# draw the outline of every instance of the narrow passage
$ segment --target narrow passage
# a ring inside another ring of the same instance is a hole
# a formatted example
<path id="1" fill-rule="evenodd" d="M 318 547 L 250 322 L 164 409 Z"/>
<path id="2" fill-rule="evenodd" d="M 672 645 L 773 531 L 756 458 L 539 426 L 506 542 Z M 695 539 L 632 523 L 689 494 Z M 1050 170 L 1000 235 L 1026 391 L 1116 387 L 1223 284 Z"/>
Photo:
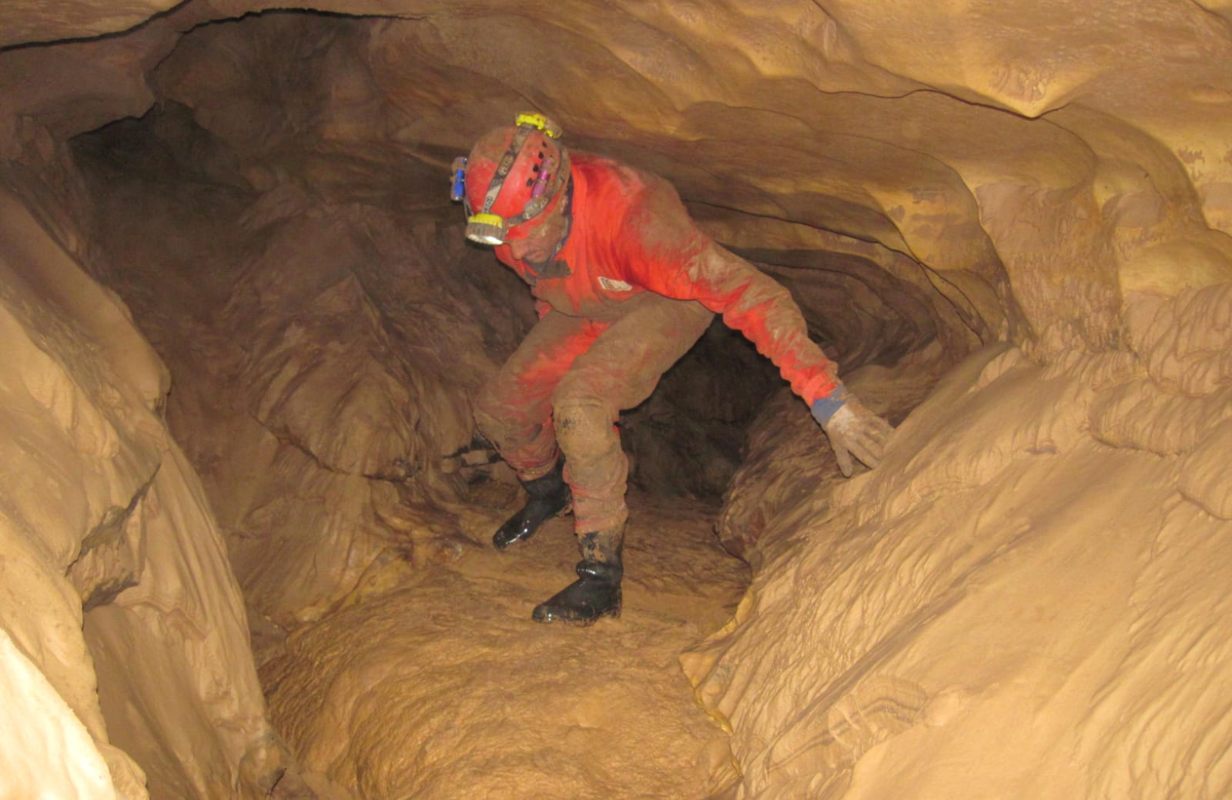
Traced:
<path id="1" fill-rule="evenodd" d="M 329 771 L 347 783 L 352 778 L 368 798 L 703 798 L 715 789 L 710 777 L 730 769 L 726 734 L 699 709 L 677 661 L 679 653 L 725 624 L 748 582 L 748 567 L 719 549 L 712 531 L 715 508 L 690 502 L 631 495 L 623 617 L 584 628 L 531 622 L 530 609 L 570 581 L 577 553 L 569 519 L 550 520 L 533 540 L 502 553 L 483 545 L 509 509 L 478 509 L 461 520 L 469 541 L 453 564 L 391 569 L 397 585 L 371 594 L 291 635 L 283 652 L 262 668 L 274 723 L 300 753 L 306 770 Z"/>

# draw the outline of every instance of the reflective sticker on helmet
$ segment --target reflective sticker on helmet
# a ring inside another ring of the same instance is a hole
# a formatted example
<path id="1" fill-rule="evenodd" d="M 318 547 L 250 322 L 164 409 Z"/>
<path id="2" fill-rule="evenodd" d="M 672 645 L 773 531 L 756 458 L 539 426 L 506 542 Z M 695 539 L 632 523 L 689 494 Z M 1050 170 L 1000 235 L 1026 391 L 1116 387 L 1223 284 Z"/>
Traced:
<path id="1" fill-rule="evenodd" d="M 632 285 L 620 280 L 609 278 L 601 275 L 598 279 L 601 286 L 607 291 L 622 292 L 632 291 L 634 287 Z"/>

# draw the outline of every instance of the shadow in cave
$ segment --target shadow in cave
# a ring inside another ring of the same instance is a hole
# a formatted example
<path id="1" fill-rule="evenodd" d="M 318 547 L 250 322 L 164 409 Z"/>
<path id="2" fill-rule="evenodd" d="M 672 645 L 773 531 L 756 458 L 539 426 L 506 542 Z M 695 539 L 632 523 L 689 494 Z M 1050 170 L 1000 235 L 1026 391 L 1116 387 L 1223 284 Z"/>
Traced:
<path id="1" fill-rule="evenodd" d="M 504 792 L 506 796 L 584 796 L 649 791 L 678 797 L 715 795 L 735 780 L 725 733 L 698 709 L 676 658 L 729 619 L 748 581 L 747 567 L 723 551 L 714 535 L 718 501 L 741 464 L 746 430 L 765 409 L 811 422 L 803 405 L 777 402 L 785 383 L 749 343 L 717 321 L 644 404 L 621 417 L 633 485 L 623 617 L 585 632 L 529 622 L 529 608 L 559 588 L 577 558 L 568 520 L 551 522 L 536 539 L 506 554 L 490 549 L 489 534 L 519 501 L 512 475 L 501 463 L 450 464 L 475 436 L 469 407 L 479 385 L 515 347 L 534 319 L 525 287 L 489 255 L 464 244 L 457 208 L 424 199 L 439 189 L 420 164 L 330 150 L 273 149 L 254 158 L 202 125 L 188 106 L 168 99 L 141 120 L 125 120 L 74 139 L 74 153 L 96 200 L 94 275 L 121 295 L 172 373 L 167 420 L 201 476 L 249 607 L 254 647 L 273 722 L 301 760 L 308 783 L 322 796 L 437 797 Z M 868 265 L 813 252 L 746 252 L 789 287 L 804 310 L 812 333 L 848 365 L 886 363 L 926 344 L 929 332 L 910 311 L 887 310 Z M 261 21 L 275 38 L 294 18 Z M 820 431 L 812 430 L 820 458 L 827 452 Z M 232 35 L 204 28 L 193 36 Z"/>
<path id="2" fill-rule="evenodd" d="M 0 795 L 240 798 L 671 797 L 1232 796 L 1232 629 L 1232 486 L 1232 175 L 1223 116 L 1232 87 L 1228 2 L 964 5 L 871 3 L 656 3 L 310 2 L 329 11 L 259 9 L 268 2 L 0 3 L 0 464 L 0 723 Z M 514 474 L 475 443 L 474 398 L 537 319 L 525 286 L 461 236 L 461 213 L 446 202 L 447 166 L 488 128 L 531 106 L 561 118 L 568 144 L 669 178 L 700 227 L 785 285 L 854 395 L 900 427 L 881 467 L 845 480 L 815 420 L 755 348 L 717 321 L 644 404 L 619 418 L 632 479 L 624 616 L 586 629 L 532 624 L 530 609 L 574 576 L 571 520 L 551 518 L 533 540 L 497 553 L 488 537 L 522 500 Z"/>

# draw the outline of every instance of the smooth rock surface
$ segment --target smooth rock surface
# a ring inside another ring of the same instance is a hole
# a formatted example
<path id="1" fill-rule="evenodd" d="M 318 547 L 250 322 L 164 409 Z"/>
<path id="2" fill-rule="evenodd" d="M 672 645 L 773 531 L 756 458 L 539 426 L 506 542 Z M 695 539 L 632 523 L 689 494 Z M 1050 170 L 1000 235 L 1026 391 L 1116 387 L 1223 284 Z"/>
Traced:
<path id="1" fill-rule="evenodd" d="M 0 189 L 0 325 L 6 353 L 0 385 L 0 458 L 5 475 L 0 487 L 0 618 L 7 640 L 25 660 L 12 668 L 42 673 L 30 701 L 48 704 L 46 686 L 62 699 L 49 707 L 48 725 L 60 725 L 60 737 L 21 739 L 5 744 L 8 757 L 28 765 L 41 763 L 52 743 L 64 747 L 61 786 L 65 796 L 146 798 L 146 781 L 161 796 L 211 797 L 223 787 L 237 795 L 258 796 L 275 783 L 287 762 L 285 750 L 266 722 L 239 592 L 199 483 L 160 417 L 169 383 L 161 361 L 136 330 L 123 304 L 85 274 L 75 254 L 36 219 L 35 212 L 77 231 L 59 212 Z M 11 773 L 17 796 L 31 796 L 41 775 L 25 767 Z M 102 755 L 111 782 L 99 785 L 96 761 Z M 3 704 L 14 710 L 19 698 L 7 695 Z"/>
<path id="2" fill-rule="evenodd" d="M 14 743 L 19 756 L 61 742 L 68 755 L 46 780 L 69 796 L 146 796 L 173 796 L 264 795 L 288 761 L 265 719 L 243 609 L 251 608 L 262 662 L 303 684 L 303 714 L 277 713 L 329 792 L 397 787 L 362 731 L 330 741 L 329 721 L 364 692 L 342 669 L 331 699 L 311 694 L 328 677 L 285 661 L 336 646 L 313 638 L 352 618 L 385 619 L 387 596 L 466 571 L 468 498 L 477 485 L 510 501 L 511 479 L 471 444 L 470 397 L 531 322 L 525 291 L 485 255 L 459 243 L 459 212 L 445 200 L 445 167 L 482 132 L 530 106 L 559 118 L 569 145 L 618 157 L 671 179 L 704 229 L 784 282 L 854 388 L 902 425 L 887 463 L 871 474 L 840 482 L 822 437 L 798 401 L 746 376 L 749 359 L 699 359 L 627 422 L 642 483 L 702 495 L 731 473 L 734 432 L 762 404 L 718 524 L 721 541 L 756 567 L 752 588 L 726 629 L 683 659 L 705 709 L 730 726 L 735 767 L 717 758 L 701 785 L 747 797 L 919 796 L 1218 797 L 1230 794 L 1227 587 L 1232 346 L 1232 6 L 1225 0 L 1010 0 L 1006 2 L 543 2 L 316 0 L 293 12 L 270 0 L 8 2 L 0 12 L 0 394 L 0 615 L 7 665 L 46 712 L 45 727 Z M 399 640 L 443 662 L 453 640 L 428 625 Z M 452 714 L 449 697 L 431 695 L 426 730 Z M 563 791 L 620 784 L 577 770 Z M 377 672 L 399 655 L 368 652 Z"/>
<path id="3" fill-rule="evenodd" d="M 1193 406 L 1160 401 L 1149 416 L 1124 412 L 1151 447 L 1114 442 L 1099 428 L 1101 403 L 1130 386 L 1178 399 L 1166 382 L 1170 358 L 1200 351 L 1220 360 L 1228 305 L 1180 297 L 1130 319 L 1152 319 L 1153 337 L 1137 330 L 1138 361 L 1101 357 L 1082 370 L 1039 367 L 1013 349 L 982 351 L 953 371 L 899 429 L 891 455 L 877 471 L 843 483 L 817 478 L 815 455 L 762 434 L 734 484 L 724 519 L 724 540 L 758 548 L 758 573 L 731 626 L 682 660 L 705 706 L 732 724 L 734 753 L 743 768 L 739 797 L 1033 796 L 1108 797 L 1220 797 L 1232 790 L 1232 774 L 1225 756 L 1232 744 L 1227 714 L 1232 692 L 1220 678 L 1232 665 L 1225 576 L 1232 554 L 1225 503 L 1229 487 L 1225 428 L 1218 414 L 1183 419 Z M 878 375 L 858 375 L 854 384 L 871 396 L 896 394 Z M 1227 377 L 1203 384 L 1207 397 L 1226 409 Z"/>

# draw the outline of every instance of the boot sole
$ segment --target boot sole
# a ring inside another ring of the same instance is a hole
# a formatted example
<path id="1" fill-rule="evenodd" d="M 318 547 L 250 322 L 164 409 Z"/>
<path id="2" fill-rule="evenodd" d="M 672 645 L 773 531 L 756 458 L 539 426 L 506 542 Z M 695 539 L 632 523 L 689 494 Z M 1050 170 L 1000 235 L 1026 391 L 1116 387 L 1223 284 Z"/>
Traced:
<path id="1" fill-rule="evenodd" d="M 492 543 L 493 547 L 498 551 L 503 551 L 514 545 L 528 541 L 538 532 L 538 526 L 534 531 L 523 537 L 513 539 L 503 545 L 499 544 L 493 536 Z M 563 518 L 572 515 L 572 502 L 570 501 L 563 509 L 550 517 L 548 518 Z"/>
<path id="2" fill-rule="evenodd" d="M 512 547 L 521 543 L 526 542 L 533 538 L 535 534 L 531 534 L 523 537 L 513 539 L 503 545 L 498 543 L 493 537 L 492 544 L 497 551 L 504 551 Z"/>
<path id="3" fill-rule="evenodd" d="M 543 624 L 551 624 L 558 621 L 564 624 L 576 627 L 588 627 L 607 617 L 614 619 L 619 619 L 621 615 L 621 609 L 605 612 L 595 617 L 585 619 L 579 618 L 571 619 L 557 616 L 553 616 L 541 618 L 532 614 L 533 621 Z"/>

